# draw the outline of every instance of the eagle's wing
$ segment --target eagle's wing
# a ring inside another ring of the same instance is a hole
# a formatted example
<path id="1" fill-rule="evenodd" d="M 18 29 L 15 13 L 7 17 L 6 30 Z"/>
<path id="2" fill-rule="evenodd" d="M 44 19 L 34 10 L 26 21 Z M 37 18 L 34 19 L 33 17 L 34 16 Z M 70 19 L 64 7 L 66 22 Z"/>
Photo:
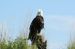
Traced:
<path id="1" fill-rule="evenodd" d="M 32 40 L 35 35 L 36 31 L 36 26 L 37 18 L 35 17 L 32 21 L 30 25 L 29 31 L 30 29 L 29 36 L 28 38 Z"/>
<path id="2" fill-rule="evenodd" d="M 29 37 L 30 38 L 34 38 L 32 37 L 36 36 L 37 33 L 40 33 L 41 29 L 44 28 L 44 22 L 43 17 L 39 16 L 36 16 L 31 23 L 29 30 L 30 28 Z"/>

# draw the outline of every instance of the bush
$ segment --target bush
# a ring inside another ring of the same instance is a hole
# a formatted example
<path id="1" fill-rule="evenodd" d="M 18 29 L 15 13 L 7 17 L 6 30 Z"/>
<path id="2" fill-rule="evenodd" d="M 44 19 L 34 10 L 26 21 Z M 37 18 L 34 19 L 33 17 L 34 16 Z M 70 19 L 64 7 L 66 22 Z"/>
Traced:
<path id="1" fill-rule="evenodd" d="M 35 49 L 33 48 L 37 49 L 35 45 L 31 46 L 32 45 L 28 45 L 28 41 L 27 38 L 18 37 L 18 38 L 13 41 L 8 41 L 8 43 L 4 42 L 5 41 L 1 42 L 0 43 L 0 49 Z"/>
<path id="2" fill-rule="evenodd" d="M 71 42 L 73 43 L 69 44 L 68 49 L 75 49 L 75 42 Z"/>

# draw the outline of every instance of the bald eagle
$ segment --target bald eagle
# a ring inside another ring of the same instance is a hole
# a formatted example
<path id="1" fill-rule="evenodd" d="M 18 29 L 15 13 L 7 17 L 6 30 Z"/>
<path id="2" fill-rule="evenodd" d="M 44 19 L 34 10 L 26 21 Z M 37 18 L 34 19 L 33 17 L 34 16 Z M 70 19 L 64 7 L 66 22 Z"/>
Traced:
<path id="1" fill-rule="evenodd" d="M 37 13 L 36 17 L 34 18 L 30 25 L 29 31 L 30 29 L 28 40 L 29 38 L 32 42 L 36 37 L 38 33 L 39 34 L 44 27 L 44 22 L 43 13 L 40 9 Z"/>

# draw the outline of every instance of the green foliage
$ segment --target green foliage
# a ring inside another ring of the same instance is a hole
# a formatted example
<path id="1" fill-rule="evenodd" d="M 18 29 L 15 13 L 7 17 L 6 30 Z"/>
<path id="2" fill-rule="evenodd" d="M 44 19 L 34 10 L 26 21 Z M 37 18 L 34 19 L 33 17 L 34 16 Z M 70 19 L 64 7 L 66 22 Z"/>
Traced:
<path id="1" fill-rule="evenodd" d="M 28 44 L 28 42 L 27 38 L 18 37 L 18 38 L 13 41 L 3 42 L 5 41 L 1 42 L 0 43 L 0 49 L 35 49 L 33 48 L 37 49 L 35 45 L 32 46 Z"/>
<path id="2" fill-rule="evenodd" d="M 75 49 L 75 42 L 72 42 L 68 47 L 68 49 Z"/>

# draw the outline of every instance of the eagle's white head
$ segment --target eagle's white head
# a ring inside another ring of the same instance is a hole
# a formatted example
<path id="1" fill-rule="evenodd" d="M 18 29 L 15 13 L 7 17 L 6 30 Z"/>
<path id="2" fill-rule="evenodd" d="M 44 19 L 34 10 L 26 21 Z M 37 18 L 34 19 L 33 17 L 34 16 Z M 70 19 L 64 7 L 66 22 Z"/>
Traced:
<path id="1" fill-rule="evenodd" d="M 37 16 L 43 16 L 43 10 L 42 9 L 38 9 L 37 14 Z"/>

